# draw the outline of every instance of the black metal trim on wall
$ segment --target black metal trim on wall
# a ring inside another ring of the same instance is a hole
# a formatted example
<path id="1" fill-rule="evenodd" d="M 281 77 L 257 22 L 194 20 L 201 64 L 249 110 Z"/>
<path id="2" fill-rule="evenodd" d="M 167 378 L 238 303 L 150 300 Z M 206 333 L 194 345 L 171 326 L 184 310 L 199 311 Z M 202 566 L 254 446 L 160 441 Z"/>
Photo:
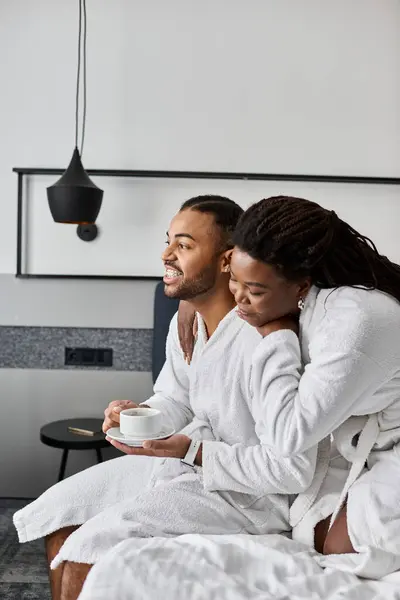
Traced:
<path id="1" fill-rule="evenodd" d="M 255 181 L 275 181 L 312 182 L 346 184 L 381 185 L 400 185 L 400 178 L 390 177 L 376 177 L 345 175 L 347 176 L 329 175 L 273 174 L 234 172 L 181 171 L 139 170 L 93 169 L 87 171 L 88 175 L 113 177 L 184 179 L 232 180 Z M 70 275 L 48 274 L 30 274 L 22 272 L 22 234 L 23 212 L 23 177 L 30 175 L 61 175 L 66 169 L 50 168 L 16 168 L 12 171 L 18 174 L 17 206 L 17 244 L 16 277 L 21 278 L 75 279 L 114 280 L 148 280 L 159 281 L 161 277 L 153 276 L 128 276 L 106 275 Z"/>

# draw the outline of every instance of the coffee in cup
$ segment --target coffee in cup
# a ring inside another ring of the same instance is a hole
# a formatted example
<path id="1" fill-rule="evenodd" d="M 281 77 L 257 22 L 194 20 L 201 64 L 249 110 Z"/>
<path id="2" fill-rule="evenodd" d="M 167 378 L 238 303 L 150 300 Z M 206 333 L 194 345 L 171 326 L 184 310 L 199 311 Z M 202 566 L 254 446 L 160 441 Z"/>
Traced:
<path id="1" fill-rule="evenodd" d="M 159 410 L 145 407 L 139 407 L 122 410 L 120 413 L 120 432 L 127 437 L 134 437 L 146 439 L 148 437 L 153 437 L 160 433 L 162 426 L 162 414 Z"/>

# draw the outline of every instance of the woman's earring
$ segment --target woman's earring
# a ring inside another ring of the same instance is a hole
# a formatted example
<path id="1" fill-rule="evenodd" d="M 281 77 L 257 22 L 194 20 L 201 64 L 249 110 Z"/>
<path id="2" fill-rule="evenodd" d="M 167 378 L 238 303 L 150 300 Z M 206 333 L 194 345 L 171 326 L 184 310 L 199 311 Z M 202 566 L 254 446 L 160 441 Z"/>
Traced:
<path id="1" fill-rule="evenodd" d="M 224 268 L 224 272 L 230 272 L 230 266 L 228 265 Z"/>
<path id="2" fill-rule="evenodd" d="M 304 298 L 301 297 L 298 301 L 298 307 L 300 310 L 301 312 L 304 309 L 305 305 L 305 303 Z"/>

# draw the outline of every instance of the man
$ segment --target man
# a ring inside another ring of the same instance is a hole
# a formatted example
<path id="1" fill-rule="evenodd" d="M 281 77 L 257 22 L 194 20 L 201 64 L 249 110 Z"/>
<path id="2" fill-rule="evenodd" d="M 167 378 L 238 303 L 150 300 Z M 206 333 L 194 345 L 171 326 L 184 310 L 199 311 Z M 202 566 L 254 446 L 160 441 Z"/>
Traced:
<path id="1" fill-rule="evenodd" d="M 264 423 L 267 418 L 267 408 L 254 401 L 251 390 L 251 356 L 261 339 L 257 331 L 238 317 L 229 287 L 229 265 L 232 246 L 231 235 L 243 210 L 229 199 L 216 196 L 196 197 L 184 203 L 172 221 L 167 236 L 167 247 L 163 255 L 165 291 L 169 296 L 187 300 L 198 313 L 198 336 L 191 364 L 185 361 L 179 344 L 176 317 L 172 320 L 167 343 L 166 362 L 154 388 L 154 395 L 144 404 L 159 409 L 178 433 L 166 440 L 144 443 L 143 448 L 132 448 L 111 442 L 129 455 L 106 467 L 100 465 L 55 486 L 32 504 L 15 515 L 15 523 L 22 542 L 58 531 L 52 539 L 54 545 L 47 552 L 58 574 L 58 583 L 53 585 L 55 597 L 68 600 L 77 598 L 87 574 L 94 563 L 109 550 L 127 538 L 155 536 L 171 536 L 189 533 L 217 534 L 222 533 L 276 533 L 289 531 L 287 494 L 297 493 L 307 488 L 314 474 L 315 454 L 313 450 L 299 456 L 278 460 L 262 443 Z M 127 404 L 115 402 L 106 410 L 105 431 L 119 422 L 118 409 Z M 94 506 L 86 493 L 76 493 L 84 480 L 93 497 L 101 497 Z M 196 450 L 192 467 L 180 462 L 194 446 Z M 69 493 L 69 503 L 60 510 L 60 495 Z M 114 484 L 114 497 L 109 492 L 107 483 Z M 116 465 L 123 461 L 124 474 Z M 72 532 L 68 527 L 82 525 Z M 107 502 L 102 497 L 108 493 Z"/>

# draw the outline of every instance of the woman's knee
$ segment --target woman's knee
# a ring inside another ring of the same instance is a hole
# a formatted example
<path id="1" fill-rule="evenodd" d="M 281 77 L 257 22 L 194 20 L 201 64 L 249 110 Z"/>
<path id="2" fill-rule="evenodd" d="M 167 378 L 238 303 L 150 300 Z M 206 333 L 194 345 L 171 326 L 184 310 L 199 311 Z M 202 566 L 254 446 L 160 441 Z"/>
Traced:
<path id="1" fill-rule="evenodd" d="M 327 555 L 330 554 L 341 554 L 354 553 L 356 552 L 351 542 L 348 531 L 347 520 L 347 508 L 345 505 L 341 510 L 332 526 L 327 533 L 325 541 L 323 545 L 323 554 Z"/>
<path id="2" fill-rule="evenodd" d="M 317 523 L 314 530 L 314 546 L 317 552 L 323 553 L 324 544 L 326 539 L 329 528 L 330 516 L 323 520 Z"/>

